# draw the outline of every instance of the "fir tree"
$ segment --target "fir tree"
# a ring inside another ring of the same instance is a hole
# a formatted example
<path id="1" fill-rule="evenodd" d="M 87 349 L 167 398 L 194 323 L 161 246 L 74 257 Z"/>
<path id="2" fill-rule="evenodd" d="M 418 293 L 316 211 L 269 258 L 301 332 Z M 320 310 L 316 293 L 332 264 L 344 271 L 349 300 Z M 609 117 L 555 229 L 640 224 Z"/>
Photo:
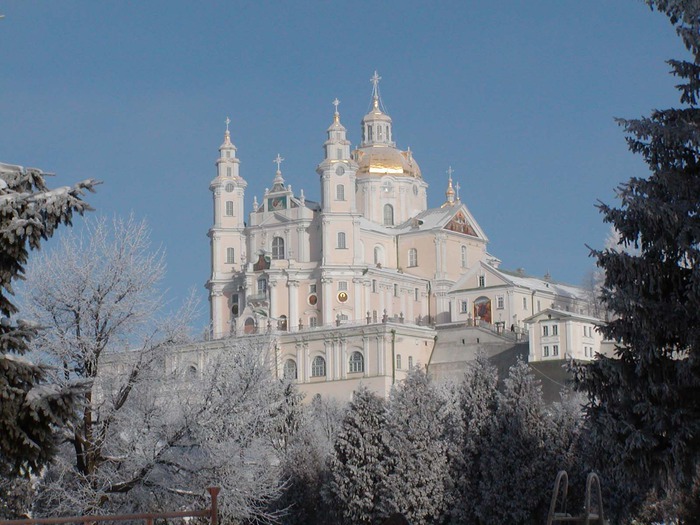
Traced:
<path id="1" fill-rule="evenodd" d="M 0 317 L 0 425 L 0 471 L 10 475 L 37 472 L 55 453 L 54 431 L 71 417 L 75 395 L 84 391 L 84 385 L 73 383 L 60 387 L 46 384 L 47 368 L 37 365 L 22 357 L 27 351 L 30 340 L 37 334 L 37 327 L 22 321 L 12 322 L 9 318 L 19 312 L 9 297 L 13 295 L 13 282 L 23 277 L 30 249 L 38 249 L 42 241 L 51 237 L 60 224 L 70 225 L 74 213 L 82 214 L 91 208 L 81 199 L 85 191 L 92 191 L 97 182 L 90 180 L 83 181 L 72 187 L 64 187 L 51 190 L 47 187 L 41 170 L 4 164 L 0 164 Z"/>
<path id="2" fill-rule="evenodd" d="M 388 441 L 386 407 L 384 400 L 364 387 L 360 387 L 354 394 L 349 410 L 345 417 L 340 431 L 337 436 L 330 462 L 330 475 L 329 488 L 331 497 L 342 523 L 351 524 L 371 525 L 387 515 L 382 503 L 385 499 L 384 493 L 386 489 L 388 472 Z"/>
<path id="3" fill-rule="evenodd" d="M 486 427 L 494 416 L 497 408 L 497 389 L 498 377 L 496 368 L 491 365 L 485 355 L 479 354 L 476 360 L 468 369 L 460 388 L 459 394 L 461 413 L 461 436 L 453 436 L 458 442 L 456 447 L 461 453 L 455 454 L 451 463 L 452 477 L 454 479 L 455 503 L 452 510 L 453 520 L 458 523 L 478 523 L 476 512 L 477 503 L 480 498 L 479 487 L 481 476 L 479 466 L 479 460 L 484 444 Z"/>
<path id="4" fill-rule="evenodd" d="M 602 291 L 602 301 L 615 318 L 601 329 L 605 337 L 618 343 L 614 357 L 599 357 L 594 363 L 576 369 L 577 387 L 589 394 L 587 413 L 591 426 L 601 444 L 632 477 L 653 479 L 661 485 L 673 485 L 689 492 L 700 456 L 700 112 L 697 104 L 700 93 L 700 4 L 695 0 L 654 0 L 647 4 L 667 15 L 692 56 L 690 60 L 668 60 L 672 74 L 679 78 L 680 108 L 653 111 L 649 117 L 618 121 L 626 131 L 629 150 L 643 157 L 651 173 L 647 178 L 634 177 L 619 187 L 620 208 L 600 204 L 605 223 L 610 223 L 619 234 L 619 247 L 591 252 L 606 275 Z"/>
<path id="5" fill-rule="evenodd" d="M 556 477 L 557 468 L 551 458 L 558 456 L 554 448 L 552 422 L 546 413 L 539 381 L 535 379 L 526 363 L 521 360 L 509 370 L 509 377 L 504 380 L 504 392 L 498 395 L 498 409 L 486 424 L 482 435 L 479 459 L 479 486 L 476 513 L 481 523 L 497 525 L 531 524 L 542 523 L 544 517 L 543 512 L 549 500 L 552 480 Z"/>
<path id="6" fill-rule="evenodd" d="M 425 372 L 415 367 L 404 380 L 393 388 L 389 406 L 390 452 L 392 460 L 392 473 L 387 486 L 387 508 L 390 513 L 401 513 L 414 525 L 442 522 L 448 501 L 449 479 L 447 449 L 444 433 L 444 403 Z"/>

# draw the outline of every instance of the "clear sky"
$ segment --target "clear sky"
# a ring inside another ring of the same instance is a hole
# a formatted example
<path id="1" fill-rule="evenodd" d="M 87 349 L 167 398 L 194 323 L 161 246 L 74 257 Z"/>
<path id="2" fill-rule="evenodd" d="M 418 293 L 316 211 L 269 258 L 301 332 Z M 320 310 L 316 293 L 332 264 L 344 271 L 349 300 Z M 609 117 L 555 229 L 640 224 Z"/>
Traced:
<path id="1" fill-rule="evenodd" d="M 210 267 L 207 232 L 213 218 L 209 185 L 228 116 L 241 164 L 241 174 L 248 182 L 246 207 L 273 182 L 277 152 L 286 159 L 282 166 L 285 181 L 314 201 L 319 199 L 318 165 L 335 98 L 339 97 L 341 118 L 354 145 L 359 141 L 359 122 L 371 103 L 371 74 L 378 69 L 383 102 L 394 123 L 395 140 L 401 149 L 410 146 L 429 186 L 430 206 L 443 202 L 449 165 L 461 187 L 461 197 L 489 237 L 489 250 L 509 269 L 524 268 L 527 273 L 578 284 L 593 266 L 585 244 L 600 247 L 608 231 L 595 207 L 596 201 L 614 202 L 614 187 L 631 176 L 647 176 L 645 164 L 627 151 L 623 133 L 612 118 L 645 116 L 652 109 L 677 105 L 678 97 L 664 60 L 688 56 L 667 19 L 638 0 L 458 1 L 345 2 L 185 1 L 16 1 L 0 2 L 0 122 L 0 161 L 37 167 L 57 174 L 53 186 L 93 177 L 105 182 L 89 200 L 99 213 L 125 215 L 131 212 L 150 223 L 154 243 L 167 251 L 169 294 L 175 304 L 194 287 L 202 299 L 201 327 L 208 321 L 205 285 Z"/>

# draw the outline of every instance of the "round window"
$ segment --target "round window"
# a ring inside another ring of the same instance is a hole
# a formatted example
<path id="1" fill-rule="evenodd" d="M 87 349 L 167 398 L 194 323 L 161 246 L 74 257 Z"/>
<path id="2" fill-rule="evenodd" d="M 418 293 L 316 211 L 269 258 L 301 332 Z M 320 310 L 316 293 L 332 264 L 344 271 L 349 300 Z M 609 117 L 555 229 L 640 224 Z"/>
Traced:
<path id="1" fill-rule="evenodd" d="M 343 165 L 338 165 L 336 168 L 336 174 L 340 176 L 341 174 L 342 176 L 345 172 L 345 169 Z"/>
<path id="2" fill-rule="evenodd" d="M 231 183 L 227 183 L 225 187 L 226 192 L 233 192 L 234 188 L 234 185 Z"/>

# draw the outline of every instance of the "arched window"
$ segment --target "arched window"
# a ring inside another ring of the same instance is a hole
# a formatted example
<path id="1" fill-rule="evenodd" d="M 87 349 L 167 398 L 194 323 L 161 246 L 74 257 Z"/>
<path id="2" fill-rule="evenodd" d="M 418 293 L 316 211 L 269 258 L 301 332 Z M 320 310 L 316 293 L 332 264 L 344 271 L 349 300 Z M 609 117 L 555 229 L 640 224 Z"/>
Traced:
<path id="1" fill-rule="evenodd" d="M 287 317 L 286 315 L 281 315 L 278 321 L 278 329 L 282 331 L 287 331 L 288 328 Z"/>
<path id="2" fill-rule="evenodd" d="M 281 237 L 274 237 L 272 241 L 272 259 L 280 260 L 285 258 L 285 254 L 284 239 Z"/>
<path id="3" fill-rule="evenodd" d="M 369 125 L 368 128 L 368 141 L 373 141 L 373 129 L 371 125 Z"/>
<path id="4" fill-rule="evenodd" d="M 384 225 L 389 226 L 395 225 L 394 224 L 394 211 L 392 205 L 389 204 L 385 204 L 383 211 Z"/>
<path id="5" fill-rule="evenodd" d="M 402 365 L 402 361 L 401 354 L 397 354 L 396 357 L 396 369 L 401 369 Z"/>
<path id="6" fill-rule="evenodd" d="M 226 169 L 227 173 L 227 177 L 231 177 L 232 175 L 232 171 L 231 167 L 227 167 Z M 227 150 L 227 157 L 229 157 L 229 153 Z"/>
<path id="7" fill-rule="evenodd" d="M 225 208 L 225 212 L 226 216 L 233 216 L 233 201 L 226 201 Z"/>
<path id="8" fill-rule="evenodd" d="M 244 327 L 244 333 L 247 334 L 251 334 L 255 333 L 256 329 L 255 322 L 253 318 L 250 317 L 245 320 Z"/>
<path id="9" fill-rule="evenodd" d="M 359 373 L 364 372 L 364 358 L 361 352 L 356 351 L 351 354 L 349 361 L 349 373 Z"/>
<path id="10" fill-rule="evenodd" d="M 285 360 L 283 371 L 283 375 L 284 379 L 289 380 L 297 380 L 297 366 L 295 361 L 291 359 Z"/>
<path id="11" fill-rule="evenodd" d="M 267 282 L 265 278 L 261 278 L 257 280 L 257 292 L 258 294 L 262 294 L 266 293 L 267 289 Z"/>
<path id="12" fill-rule="evenodd" d="M 346 249 L 346 237 L 344 232 L 338 232 L 337 237 L 337 248 L 340 249 Z"/>
<path id="13" fill-rule="evenodd" d="M 467 268 L 467 247 L 465 246 L 461 246 L 461 267 L 463 268 Z"/>
<path id="14" fill-rule="evenodd" d="M 345 199 L 344 185 L 339 183 L 336 187 L 336 200 L 340 201 L 344 201 Z"/>
<path id="15" fill-rule="evenodd" d="M 410 267 L 414 267 L 418 265 L 417 260 L 417 249 L 413 248 L 410 248 L 408 254 L 408 266 Z"/>
<path id="16" fill-rule="evenodd" d="M 226 249 L 226 263 L 229 264 L 233 264 L 235 261 L 235 253 L 234 248 L 230 247 Z"/>
<path id="17" fill-rule="evenodd" d="M 312 377 L 322 377 L 326 375 L 326 363 L 324 358 L 320 356 L 316 356 L 312 362 L 312 368 L 311 373 Z"/>

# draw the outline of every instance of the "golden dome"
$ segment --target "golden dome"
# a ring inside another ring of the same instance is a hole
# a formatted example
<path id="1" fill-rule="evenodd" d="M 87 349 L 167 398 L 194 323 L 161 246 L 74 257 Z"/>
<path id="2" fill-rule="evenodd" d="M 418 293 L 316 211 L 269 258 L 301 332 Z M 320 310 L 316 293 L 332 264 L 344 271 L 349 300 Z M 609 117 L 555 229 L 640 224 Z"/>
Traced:
<path id="1" fill-rule="evenodd" d="M 410 149 L 407 151 L 402 151 L 390 146 L 374 146 L 355 150 L 355 158 L 359 167 L 357 174 L 405 176 L 416 178 L 422 178 L 421 171 L 417 163 L 413 158 Z"/>

